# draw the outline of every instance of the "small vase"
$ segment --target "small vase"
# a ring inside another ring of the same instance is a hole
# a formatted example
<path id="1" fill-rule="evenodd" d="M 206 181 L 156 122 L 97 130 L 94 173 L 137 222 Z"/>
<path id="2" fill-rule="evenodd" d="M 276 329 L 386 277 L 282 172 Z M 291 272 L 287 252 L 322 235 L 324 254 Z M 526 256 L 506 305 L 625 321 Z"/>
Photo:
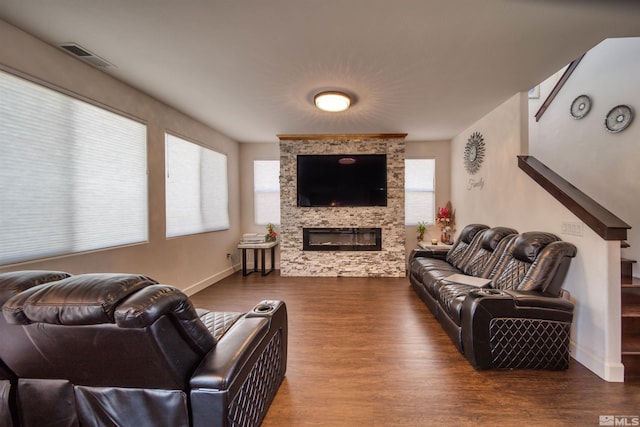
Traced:
<path id="1" fill-rule="evenodd" d="M 447 232 L 443 230 L 441 234 L 441 235 L 440 239 L 442 243 L 446 243 L 448 240 L 448 236 Z"/>
<path id="2" fill-rule="evenodd" d="M 423 242 L 424 237 L 424 233 L 419 233 L 417 237 L 417 240 L 421 242 L 422 240 Z"/>

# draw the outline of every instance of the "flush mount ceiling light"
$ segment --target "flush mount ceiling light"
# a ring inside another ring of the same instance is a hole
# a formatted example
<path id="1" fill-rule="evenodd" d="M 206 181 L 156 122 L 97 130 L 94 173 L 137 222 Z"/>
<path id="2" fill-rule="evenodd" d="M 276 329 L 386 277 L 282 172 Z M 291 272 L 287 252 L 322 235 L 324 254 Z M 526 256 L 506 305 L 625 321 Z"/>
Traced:
<path id="1" fill-rule="evenodd" d="M 337 91 L 325 91 L 317 94 L 314 98 L 314 102 L 317 108 L 324 111 L 331 112 L 339 112 L 347 110 L 351 104 L 351 100 L 350 96 L 345 93 Z"/>

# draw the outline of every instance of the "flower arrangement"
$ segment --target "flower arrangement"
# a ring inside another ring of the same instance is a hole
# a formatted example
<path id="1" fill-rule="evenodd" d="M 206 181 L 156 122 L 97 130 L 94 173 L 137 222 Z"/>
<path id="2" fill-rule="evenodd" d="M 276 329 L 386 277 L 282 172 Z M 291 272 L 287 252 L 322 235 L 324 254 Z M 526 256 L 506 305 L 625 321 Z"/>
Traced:
<path id="1" fill-rule="evenodd" d="M 444 207 L 438 208 L 436 218 L 436 222 L 442 233 L 441 237 L 442 243 L 448 242 L 450 237 L 450 233 L 455 230 L 455 211 L 452 207 L 450 200 Z"/>
<path id="2" fill-rule="evenodd" d="M 277 239 L 277 233 L 275 230 L 275 226 L 273 223 L 269 223 L 266 225 L 267 233 L 265 236 L 265 241 L 270 242 L 275 242 Z"/>

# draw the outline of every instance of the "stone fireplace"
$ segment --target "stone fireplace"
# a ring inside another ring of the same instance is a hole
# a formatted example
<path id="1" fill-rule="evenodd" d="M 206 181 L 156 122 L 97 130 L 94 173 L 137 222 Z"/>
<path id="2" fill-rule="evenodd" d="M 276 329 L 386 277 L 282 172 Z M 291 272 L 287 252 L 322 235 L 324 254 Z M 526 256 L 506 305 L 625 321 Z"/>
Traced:
<path id="1" fill-rule="evenodd" d="M 405 134 L 381 134 L 377 135 L 280 135 L 280 177 L 281 199 L 280 270 L 282 276 L 334 276 L 375 277 L 405 277 L 404 176 L 404 166 Z M 387 154 L 387 206 L 348 207 L 299 207 L 297 201 L 297 158 L 298 154 Z M 338 230 L 328 241 L 322 241 L 326 233 L 315 233 L 310 246 L 308 241 L 305 249 L 305 230 L 331 229 Z M 349 234 L 356 229 L 366 229 L 364 236 L 356 237 Z M 373 240 L 379 246 L 374 249 L 369 244 Z M 377 230 L 378 237 L 372 237 L 371 230 Z"/>

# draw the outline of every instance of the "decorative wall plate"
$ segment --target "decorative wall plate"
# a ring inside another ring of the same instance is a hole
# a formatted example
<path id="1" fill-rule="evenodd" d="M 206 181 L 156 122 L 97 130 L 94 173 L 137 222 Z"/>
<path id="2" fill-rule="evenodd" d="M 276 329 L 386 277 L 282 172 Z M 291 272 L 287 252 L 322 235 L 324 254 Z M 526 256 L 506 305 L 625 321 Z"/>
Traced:
<path id="1" fill-rule="evenodd" d="M 572 103 L 570 108 L 570 112 L 571 116 L 575 119 L 580 119 L 587 115 L 590 110 L 591 106 L 591 100 L 589 96 L 585 95 L 581 95 L 576 97 Z"/>
<path id="2" fill-rule="evenodd" d="M 485 145 L 482 134 L 478 132 L 474 132 L 469 138 L 464 151 L 464 161 L 465 169 L 472 175 L 478 171 L 484 158 Z"/>
<path id="3" fill-rule="evenodd" d="M 633 113 L 630 107 L 626 105 L 618 105 L 609 111 L 605 119 L 605 126 L 608 131 L 614 133 L 620 132 L 628 127 L 633 119 Z"/>

